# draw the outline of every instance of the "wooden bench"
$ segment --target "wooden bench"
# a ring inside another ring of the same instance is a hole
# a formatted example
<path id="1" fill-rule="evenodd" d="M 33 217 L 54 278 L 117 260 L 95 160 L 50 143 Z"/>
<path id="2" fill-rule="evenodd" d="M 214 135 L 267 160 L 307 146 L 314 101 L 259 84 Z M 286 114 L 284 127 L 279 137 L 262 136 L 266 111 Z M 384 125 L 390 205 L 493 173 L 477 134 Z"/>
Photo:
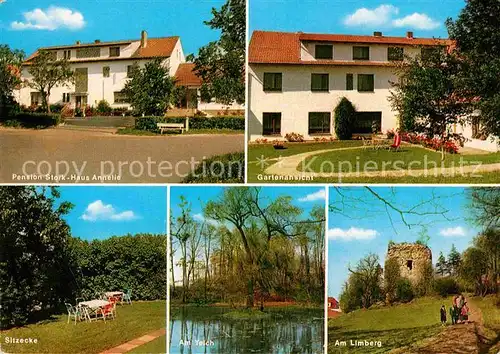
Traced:
<path id="1" fill-rule="evenodd" d="M 178 130 L 182 133 L 180 134 L 184 133 L 185 127 L 186 126 L 182 123 L 157 123 L 157 126 L 160 131 L 160 132 L 162 135 L 164 131 L 173 130 Z"/>

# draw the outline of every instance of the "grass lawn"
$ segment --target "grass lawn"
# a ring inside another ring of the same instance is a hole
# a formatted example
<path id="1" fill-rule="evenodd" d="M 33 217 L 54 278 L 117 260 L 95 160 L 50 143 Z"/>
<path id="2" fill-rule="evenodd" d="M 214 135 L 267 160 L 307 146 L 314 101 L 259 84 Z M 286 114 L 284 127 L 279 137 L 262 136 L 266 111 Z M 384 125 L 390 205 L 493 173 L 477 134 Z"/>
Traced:
<path id="1" fill-rule="evenodd" d="M 130 353 L 136 354 L 143 353 L 166 353 L 166 336 L 161 336 L 147 343 L 132 350 Z"/>
<path id="2" fill-rule="evenodd" d="M 425 168 L 444 167 L 456 167 L 481 164 L 500 163 L 500 153 L 495 153 L 472 155 L 447 154 L 442 165 L 441 160 L 441 154 L 416 146 L 403 145 L 398 152 L 383 150 L 363 149 L 339 151 L 334 151 L 312 156 L 305 159 L 304 163 L 297 166 L 298 171 L 315 172 L 324 172 L 328 173 L 340 171 L 345 172 L 393 170 L 420 170 Z M 275 150 L 272 145 L 267 144 L 257 145 L 250 145 L 248 149 L 248 170 L 249 182 L 260 182 L 256 175 L 262 174 L 264 169 L 257 161 L 263 157 L 270 160 L 268 165 L 275 163 L 280 156 L 285 157 L 316 150 L 335 149 L 348 147 L 363 146 L 361 141 L 340 141 L 328 143 L 303 143 L 287 144 L 287 149 Z M 463 175 L 449 176 L 430 176 L 380 177 L 346 177 L 339 181 L 336 177 L 328 178 L 314 178 L 313 183 L 326 183 L 330 182 L 341 183 L 499 183 L 498 173 L 494 173 L 481 173 L 481 177 Z"/>
<path id="3" fill-rule="evenodd" d="M 183 133 L 182 135 L 205 134 L 244 134 L 244 131 L 240 130 L 220 129 L 191 129 L 188 131 Z M 161 134 L 148 131 L 133 129 L 135 128 L 121 128 L 117 130 L 117 134 L 128 135 L 152 136 L 160 136 Z M 171 135 L 181 135 L 176 132 L 167 132 L 163 134 L 164 136 Z"/>
<path id="4" fill-rule="evenodd" d="M 96 353 L 109 349 L 166 326 L 165 301 L 151 301 L 149 302 L 134 302 L 130 305 L 117 306 L 117 316 L 115 320 L 86 322 L 67 323 L 67 315 L 61 315 L 48 320 L 18 328 L 10 329 L 1 333 L 2 351 L 8 353 Z M 6 336 L 18 338 L 33 338 L 38 340 L 38 344 L 4 344 Z"/>
<path id="5" fill-rule="evenodd" d="M 443 328 L 440 323 L 439 310 L 442 304 L 449 304 L 452 299 L 434 298 L 429 297 L 417 299 L 411 303 L 371 310 L 359 310 L 328 320 L 328 353 L 385 353 L 393 349 L 415 344 L 426 338 L 436 336 Z M 361 347 L 349 346 L 350 340 L 382 341 L 381 348 L 376 347 Z M 334 345 L 338 341 L 347 341 L 347 346 L 343 347 Z"/>

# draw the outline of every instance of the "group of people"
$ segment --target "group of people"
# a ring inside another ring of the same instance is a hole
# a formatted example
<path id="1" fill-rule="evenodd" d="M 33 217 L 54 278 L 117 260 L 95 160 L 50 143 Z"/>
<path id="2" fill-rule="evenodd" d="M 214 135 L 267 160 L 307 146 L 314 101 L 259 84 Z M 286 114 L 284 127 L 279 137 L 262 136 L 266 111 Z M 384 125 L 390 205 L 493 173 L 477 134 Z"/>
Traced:
<path id="1" fill-rule="evenodd" d="M 452 305 L 449 309 L 449 313 L 451 318 L 452 324 L 467 323 L 469 322 L 469 308 L 466 300 L 464 296 L 462 294 L 453 296 Z M 441 320 L 442 325 L 446 325 L 447 317 L 445 305 L 442 305 L 440 310 Z"/>

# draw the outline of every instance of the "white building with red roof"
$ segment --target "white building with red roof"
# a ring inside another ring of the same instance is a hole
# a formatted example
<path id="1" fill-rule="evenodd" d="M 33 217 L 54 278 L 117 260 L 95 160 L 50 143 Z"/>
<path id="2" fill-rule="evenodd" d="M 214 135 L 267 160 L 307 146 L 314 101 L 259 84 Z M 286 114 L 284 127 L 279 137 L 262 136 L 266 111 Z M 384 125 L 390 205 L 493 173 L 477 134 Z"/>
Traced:
<path id="1" fill-rule="evenodd" d="M 249 135 L 251 140 L 264 137 L 283 137 L 288 133 L 300 133 L 308 140 L 320 136 L 334 136 L 334 110 L 341 98 L 346 97 L 354 104 L 358 112 L 354 130 L 355 134 L 372 133 L 373 126 L 381 133 L 397 127 L 397 112 L 393 111 L 388 100 L 391 81 L 398 80 L 393 69 L 402 60 L 404 55 L 416 55 L 428 49 L 438 46 L 448 46 L 451 41 L 429 38 L 416 38 L 411 31 L 404 37 L 388 37 L 377 31 L 371 36 L 254 31 L 249 46 L 248 92 L 249 96 Z"/>
<path id="2" fill-rule="evenodd" d="M 97 40 L 93 43 L 81 43 L 77 40 L 75 44 L 40 48 L 24 62 L 21 75 L 23 80 L 31 80 L 28 69 L 32 59 L 37 56 L 40 50 L 45 50 L 53 53 L 54 57 L 58 59 L 68 59 L 71 68 L 76 74 L 76 83 L 68 86 L 59 86 L 52 89 L 49 99 L 50 104 L 64 104 L 69 103 L 73 106 L 82 106 L 86 105 L 95 106 L 100 100 L 105 100 L 113 107 L 130 107 L 124 94 L 121 92 L 129 76 L 132 66 L 136 63 L 140 66 L 153 59 L 160 58 L 162 62 L 169 70 L 169 75 L 174 76 L 180 64 L 186 61 L 179 36 L 156 38 L 148 38 L 147 31 L 142 31 L 139 39 L 104 42 Z M 17 101 L 23 105 L 29 106 L 41 104 L 41 94 L 24 84 L 16 94 Z"/>

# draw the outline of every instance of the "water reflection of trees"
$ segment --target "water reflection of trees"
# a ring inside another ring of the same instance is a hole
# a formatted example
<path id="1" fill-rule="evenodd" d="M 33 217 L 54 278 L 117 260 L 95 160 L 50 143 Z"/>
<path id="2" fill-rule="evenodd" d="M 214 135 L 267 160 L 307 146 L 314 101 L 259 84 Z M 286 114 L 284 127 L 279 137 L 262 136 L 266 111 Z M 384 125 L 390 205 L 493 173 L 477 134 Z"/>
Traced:
<path id="1" fill-rule="evenodd" d="M 323 342 L 323 321 L 319 318 L 315 318 L 309 313 L 282 316 L 256 320 L 234 321 L 216 319 L 204 320 L 193 319 L 184 312 L 179 318 L 171 321 L 170 339 L 172 344 L 171 348 L 182 354 L 205 353 L 299 353 L 310 354 L 322 352 Z M 197 346 L 195 340 L 213 340 L 214 346 Z M 189 340 L 192 344 L 184 346 L 178 344 L 181 339 L 185 341 Z"/>

